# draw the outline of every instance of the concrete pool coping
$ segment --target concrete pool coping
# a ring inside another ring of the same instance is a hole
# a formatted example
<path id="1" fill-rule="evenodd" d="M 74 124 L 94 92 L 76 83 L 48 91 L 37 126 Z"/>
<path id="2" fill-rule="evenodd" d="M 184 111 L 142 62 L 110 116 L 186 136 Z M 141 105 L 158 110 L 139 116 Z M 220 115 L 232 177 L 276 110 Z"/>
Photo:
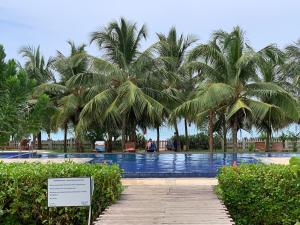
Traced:
<path id="1" fill-rule="evenodd" d="M 31 163 L 45 163 L 43 164 L 50 163 L 58 163 L 71 162 L 69 161 L 76 163 L 87 163 L 94 159 L 92 158 L 67 158 L 69 159 L 63 158 L 8 158 L 10 159 L 5 158 L 1 158 L 0 161 L 1 163 L 1 161 L 5 163 L 26 163 L 24 162 Z"/>
<path id="2" fill-rule="evenodd" d="M 195 185 L 202 185 L 214 186 L 218 184 L 217 178 L 122 178 L 122 184 L 125 186 L 152 186 L 152 185 L 159 186 L 163 186 L 176 185 L 183 186 L 188 185 L 186 186 Z"/>
<path id="3" fill-rule="evenodd" d="M 289 161 L 291 157 L 265 157 L 267 158 L 261 157 L 256 157 L 254 158 L 261 162 L 265 164 L 273 164 L 288 165 L 289 163 Z"/>

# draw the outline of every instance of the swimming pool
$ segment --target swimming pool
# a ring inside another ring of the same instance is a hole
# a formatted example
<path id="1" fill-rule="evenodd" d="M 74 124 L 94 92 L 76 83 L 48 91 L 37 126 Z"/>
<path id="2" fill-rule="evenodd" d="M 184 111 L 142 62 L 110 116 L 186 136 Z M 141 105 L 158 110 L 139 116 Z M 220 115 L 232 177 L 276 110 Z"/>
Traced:
<path id="1" fill-rule="evenodd" d="M 28 152 L 1 152 L 0 155 L 0 159 L 3 158 L 26 158 L 33 157 L 34 153 Z"/>
<path id="2" fill-rule="evenodd" d="M 90 163 L 100 163 L 107 162 L 111 164 L 116 163 L 124 170 L 123 177 L 133 177 L 131 178 L 146 177 L 215 177 L 219 168 L 225 165 L 232 165 L 235 160 L 238 165 L 243 163 L 248 164 L 258 163 L 257 157 L 263 158 L 266 157 L 283 157 L 300 156 L 300 154 L 288 153 L 216 153 L 212 154 L 206 153 L 165 153 L 161 154 L 153 153 L 142 154 L 136 153 L 107 153 L 103 154 L 99 153 L 95 153 L 91 154 L 85 153 L 56 154 L 48 153 L 22 153 L 0 153 L 0 158 L 91 158 Z"/>
<path id="3" fill-rule="evenodd" d="M 232 165 L 233 161 L 237 161 L 238 164 L 245 163 L 257 163 L 257 160 L 251 157 L 238 157 L 237 154 L 183 154 L 179 153 L 175 154 L 157 154 L 125 154 L 107 155 L 94 159 L 91 163 L 95 163 L 99 160 L 112 160 L 112 162 L 119 164 L 124 170 L 123 177 L 214 177 L 221 166 L 228 165 Z"/>

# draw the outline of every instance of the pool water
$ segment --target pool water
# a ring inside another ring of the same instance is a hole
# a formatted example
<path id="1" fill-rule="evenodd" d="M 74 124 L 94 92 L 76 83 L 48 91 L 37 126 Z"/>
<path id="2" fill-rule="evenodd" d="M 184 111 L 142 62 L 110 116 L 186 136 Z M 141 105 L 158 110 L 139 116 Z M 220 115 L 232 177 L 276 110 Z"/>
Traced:
<path id="1" fill-rule="evenodd" d="M 153 153 L 142 154 L 134 153 L 113 153 L 109 154 L 95 153 L 92 154 L 82 153 L 60 154 L 46 153 L 0 153 L 0 158 L 92 158 L 91 163 L 101 163 L 105 162 L 111 164 L 116 163 L 124 170 L 123 177 L 133 177 L 131 178 L 146 177 L 215 177 L 220 167 L 227 165 L 232 165 L 235 160 L 238 165 L 243 164 L 247 164 L 260 163 L 255 157 L 283 157 L 300 156 L 300 154 L 286 153 L 216 153 L 212 154 L 206 153 L 165 153 L 161 154 Z"/>
<path id="2" fill-rule="evenodd" d="M 3 158 L 26 158 L 33 157 L 34 154 L 33 153 L 25 152 L 6 152 L 4 153 L 0 153 L 0 159 Z"/>
<path id="3" fill-rule="evenodd" d="M 181 153 L 173 154 L 157 154 L 126 154 L 104 155 L 93 160 L 92 163 L 97 163 L 98 161 L 109 160 L 120 165 L 120 167 L 124 169 L 123 177 L 214 177 L 221 166 L 228 165 L 232 165 L 233 161 L 237 161 L 237 164 L 246 163 L 257 163 L 257 160 L 251 157 L 237 157 L 237 154 L 179 154 Z"/>

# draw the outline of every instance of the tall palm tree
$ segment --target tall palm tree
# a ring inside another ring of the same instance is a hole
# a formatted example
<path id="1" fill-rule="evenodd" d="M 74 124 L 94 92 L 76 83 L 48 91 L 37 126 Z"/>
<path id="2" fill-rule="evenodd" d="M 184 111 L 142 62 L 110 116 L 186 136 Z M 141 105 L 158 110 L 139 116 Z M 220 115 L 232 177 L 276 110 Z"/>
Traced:
<path id="1" fill-rule="evenodd" d="M 155 65 L 150 50 L 140 52 L 139 49 L 141 41 L 146 38 L 147 33 L 145 25 L 138 29 L 137 25 L 122 18 L 118 21 L 114 21 L 110 23 L 105 27 L 91 34 L 91 42 L 96 42 L 99 48 L 105 52 L 105 59 L 93 58 L 91 68 L 89 73 L 81 74 L 76 76 L 70 80 L 70 85 L 77 86 L 83 86 L 89 88 L 88 102 L 84 107 L 80 116 L 80 121 L 79 128 L 87 127 L 90 124 L 96 122 L 101 125 L 109 124 L 111 128 L 121 128 L 122 132 L 122 146 L 124 147 L 125 141 L 129 138 L 134 141 L 136 128 L 142 120 L 146 119 L 154 123 L 157 117 L 161 117 L 165 111 L 165 107 L 160 101 L 164 96 L 160 91 L 162 88 L 159 81 L 152 72 Z"/>
<path id="2" fill-rule="evenodd" d="M 56 56 L 53 60 L 52 64 L 53 68 L 60 76 L 60 81 L 56 83 L 45 83 L 38 86 L 36 90 L 36 93 L 44 92 L 51 96 L 52 100 L 55 101 L 58 109 L 57 112 L 52 119 L 53 119 L 57 127 L 62 127 L 64 130 L 64 151 L 67 152 L 67 140 L 68 124 L 72 123 L 75 128 L 79 121 L 79 116 L 82 109 L 85 103 L 85 98 L 84 96 L 85 90 L 81 88 L 74 88 L 67 85 L 67 81 L 78 74 L 86 72 L 88 68 L 89 62 L 88 57 L 85 50 L 85 44 L 77 46 L 72 42 L 68 41 L 70 48 L 70 52 L 68 56 L 66 56 L 62 53 L 58 51 Z M 79 151 L 80 143 L 78 135 L 76 135 L 77 150 Z"/>
<path id="3" fill-rule="evenodd" d="M 158 53 L 158 57 L 159 71 L 161 74 L 162 82 L 165 87 L 164 92 L 173 95 L 178 98 L 182 103 L 192 90 L 193 86 L 193 78 L 189 72 L 189 71 L 185 69 L 185 57 L 189 47 L 196 42 L 196 38 L 190 35 L 186 36 L 186 38 L 183 34 L 177 35 L 176 27 L 173 27 L 169 30 L 168 35 L 160 34 L 162 33 L 157 34 L 159 40 L 155 47 L 156 52 Z M 179 151 L 181 147 L 180 145 L 179 134 L 177 122 L 178 122 L 176 117 L 171 119 L 171 123 L 173 123 L 175 130 L 175 137 L 178 144 Z M 184 116 L 185 134 L 187 149 L 189 148 L 188 141 L 187 116 Z M 174 102 L 168 102 L 167 106 L 171 111 L 179 105 Z"/>
<path id="4" fill-rule="evenodd" d="M 291 85 L 288 81 L 288 78 L 285 69 L 285 54 L 274 45 L 269 45 L 258 52 L 257 56 L 256 63 L 258 67 L 259 76 L 261 81 L 267 83 L 273 83 L 281 87 L 285 87 L 290 89 Z M 272 130 L 277 130 L 286 126 L 292 121 L 297 118 L 297 112 L 286 111 L 286 102 L 278 101 L 277 96 L 263 96 L 260 100 L 266 103 L 272 105 L 272 106 L 264 118 L 255 121 L 256 127 L 265 132 L 266 134 L 266 150 L 270 152 L 270 141 L 272 134 Z M 291 100 L 294 97 L 290 96 Z M 296 109 L 293 110 L 296 111 Z"/>
<path id="5" fill-rule="evenodd" d="M 35 79 L 38 83 L 39 84 L 55 80 L 54 76 L 51 70 L 51 64 L 53 60 L 54 59 L 50 58 L 47 60 L 42 55 L 40 51 L 40 45 L 36 48 L 29 46 L 25 46 L 21 48 L 19 52 L 25 60 L 25 68 L 29 75 L 30 79 Z"/>
<path id="6" fill-rule="evenodd" d="M 25 69 L 30 79 L 34 79 L 37 81 L 37 85 L 39 85 L 46 82 L 53 81 L 55 80 L 54 76 L 50 68 L 51 62 L 52 64 L 52 59 L 50 58 L 47 60 L 43 57 L 40 51 L 40 45 L 36 48 L 29 46 L 25 46 L 21 48 L 19 52 L 25 60 Z M 40 149 L 42 148 L 41 139 L 41 132 L 40 130 L 37 134 L 38 144 L 38 148 Z M 35 144 L 35 136 L 36 138 L 35 134 L 33 140 Z"/>
<path id="7" fill-rule="evenodd" d="M 252 117 L 256 120 L 263 120 L 266 116 L 274 107 L 273 105 L 262 101 L 264 97 L 268 96 L 277 99 L 278 105 L 286 103 L 285 110 L 293 116 L 296 116 L 294 99 L 281 87 L 271 82 L 260 82 L 256 70 L 256 64 L 257 54 L 245 41 L 244 33 L 239 27 L 235 27 L 232 32 L 218 31 L 213 33 L 211 41 L 207 44 L 202 44 L 196 47 L 191 53 L 190 60 L 194 60 L 193 68 L 198 71 L 205 77 L 205 81 L 199 84 L 197 91 L 192 99 L 186 102 L 176 109 L 177 114 L 188 111 L 196 115 L 202 116 L 204 113 L 226 109 L 226 121 L 231 125 L 233 144 L 233 149 L 237 151 L 237 133 L 244 125 L 246 119 Z"/>

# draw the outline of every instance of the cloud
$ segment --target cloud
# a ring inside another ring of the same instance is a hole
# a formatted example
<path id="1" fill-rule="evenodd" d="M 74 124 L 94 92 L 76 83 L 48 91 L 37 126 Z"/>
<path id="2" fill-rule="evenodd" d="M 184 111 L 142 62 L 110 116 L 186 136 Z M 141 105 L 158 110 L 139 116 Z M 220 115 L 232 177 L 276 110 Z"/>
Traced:
<path id="1" fill-rule="evenodd" d="M 3 27 L 19 28 L 24 29 L 32 29 L 33 27 L 27 24 L 22 23 L 17 21 L 10 20 L 0 19 L 0 28 Z"/>

